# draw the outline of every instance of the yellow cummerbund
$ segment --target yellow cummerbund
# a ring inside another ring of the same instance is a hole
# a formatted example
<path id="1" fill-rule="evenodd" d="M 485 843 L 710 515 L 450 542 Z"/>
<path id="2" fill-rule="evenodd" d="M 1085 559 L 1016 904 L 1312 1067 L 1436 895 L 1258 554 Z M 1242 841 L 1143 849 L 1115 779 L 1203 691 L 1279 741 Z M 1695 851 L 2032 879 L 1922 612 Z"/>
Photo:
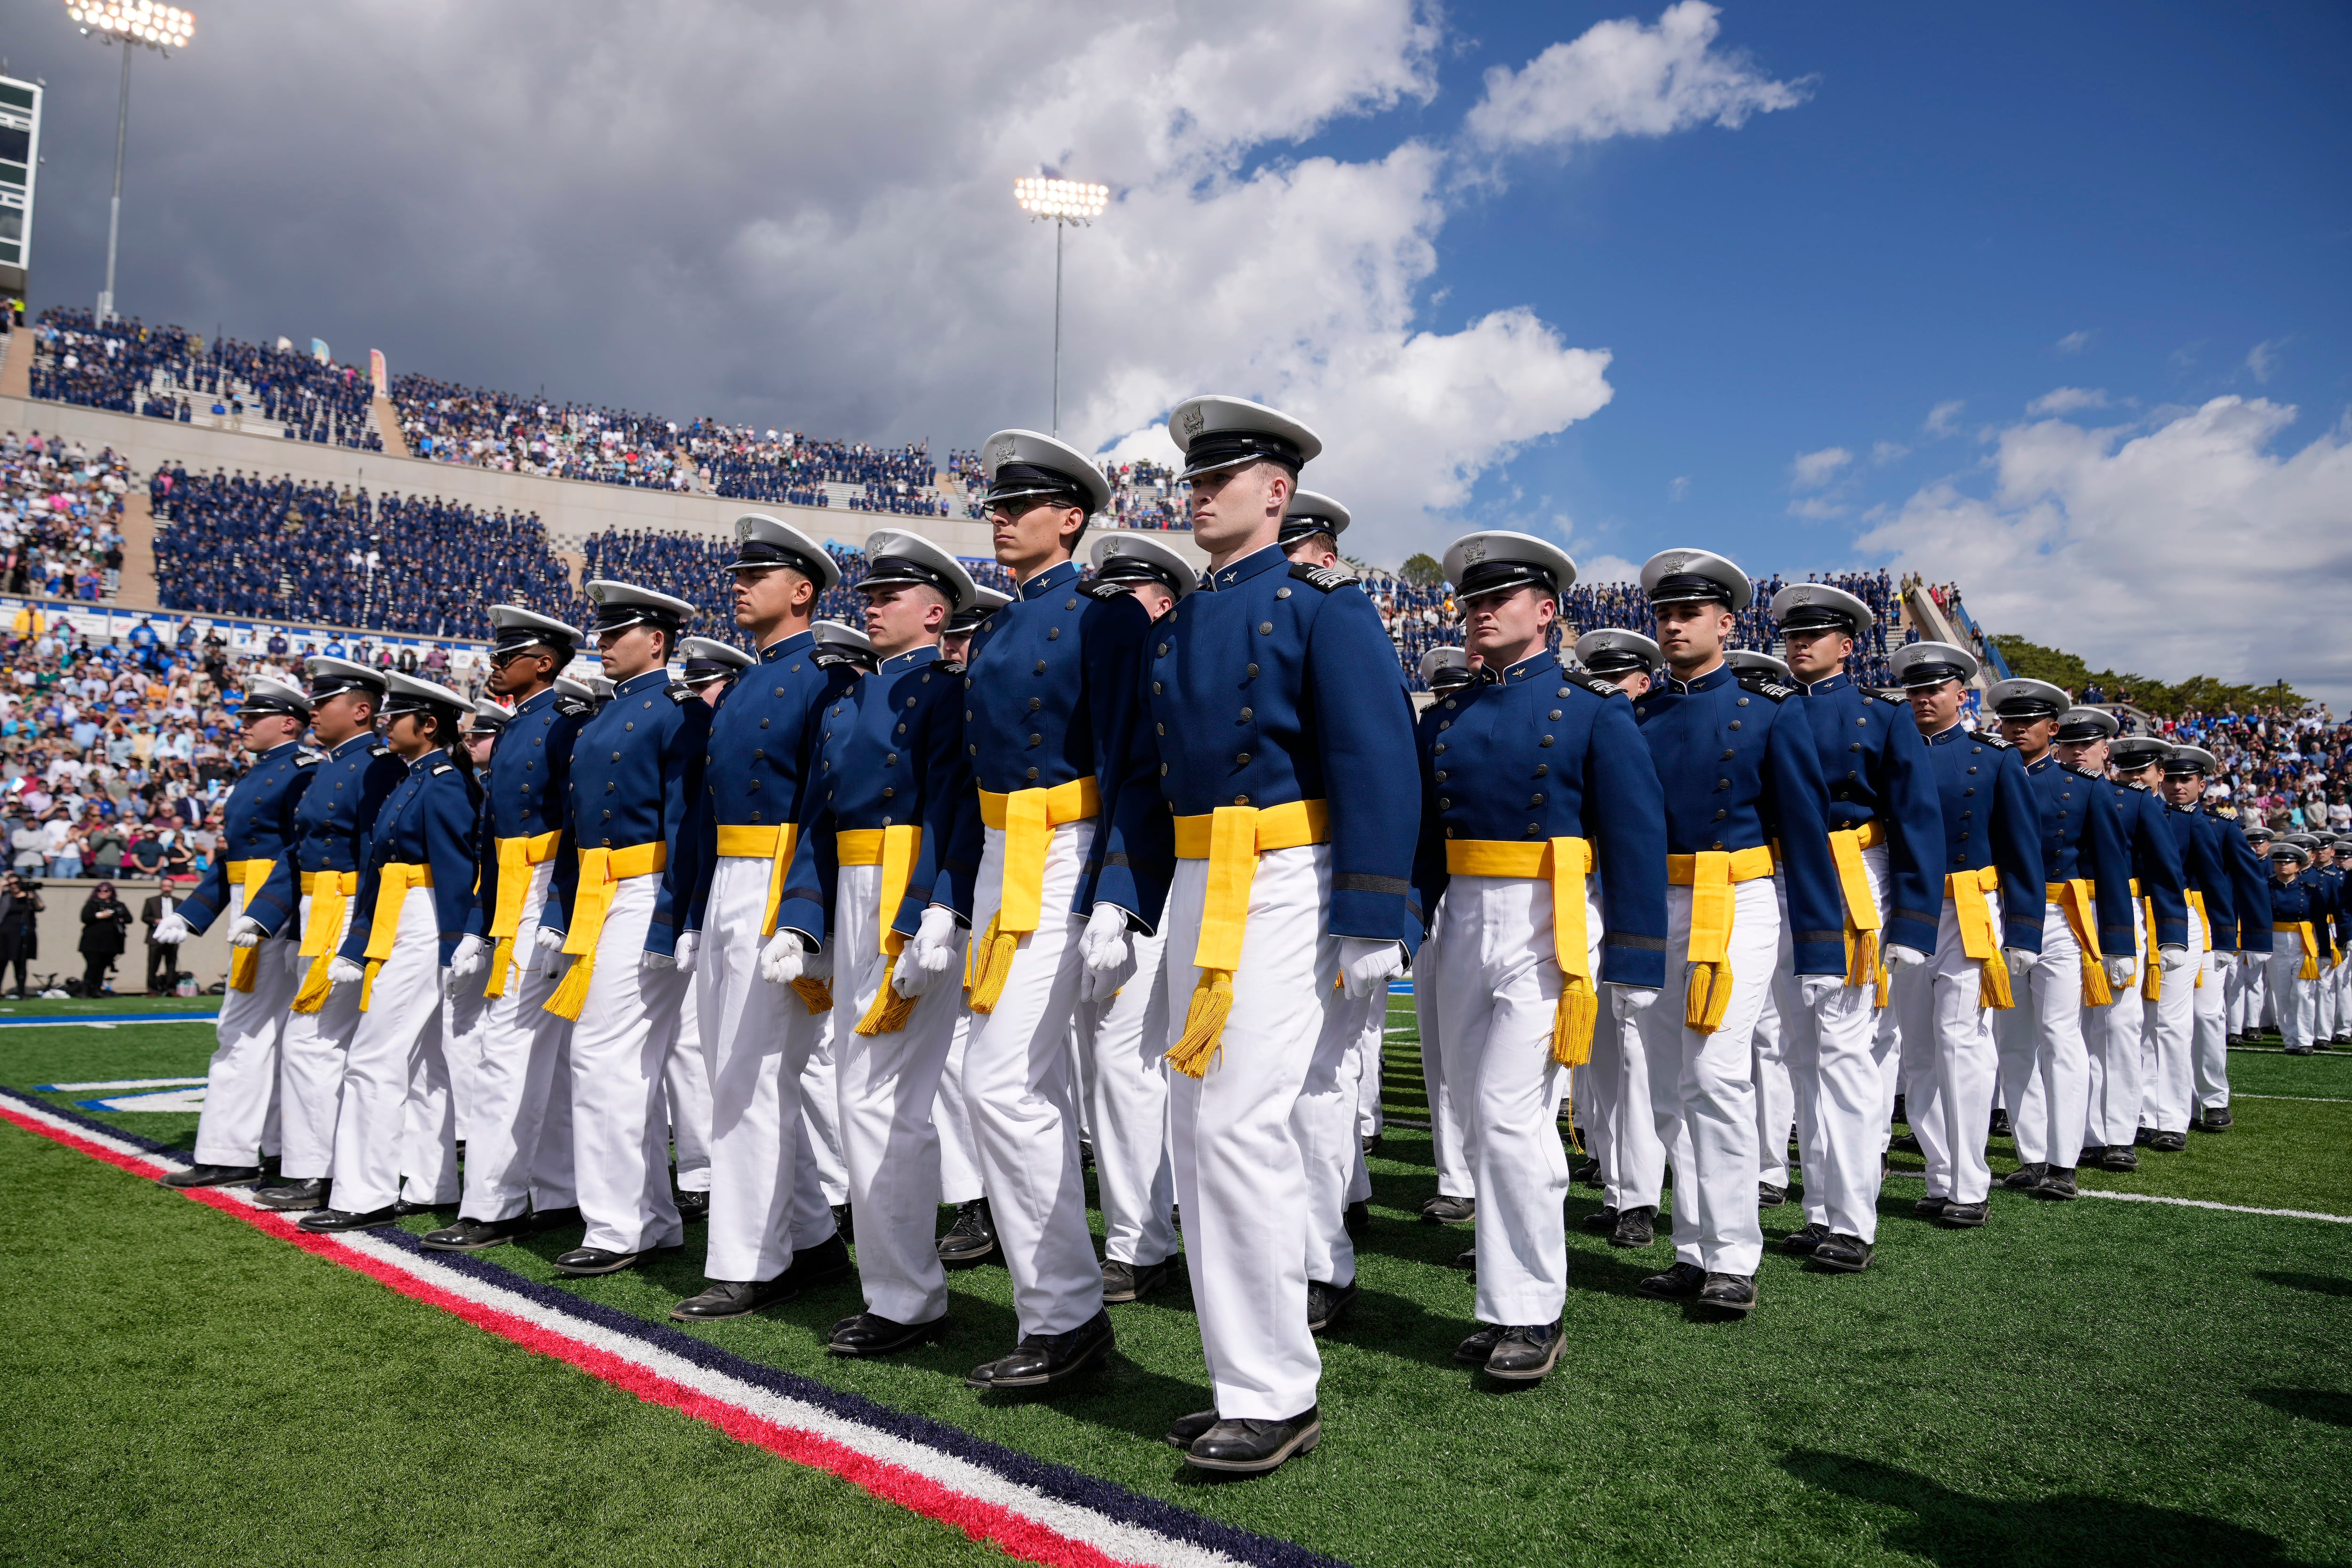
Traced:
<path id="1" fill-rule="evenodd" d="M 1882 819 L 1874 818 L 1853 828 L 1830 830 L 1830 836 L 1833 840 L 1841 835 L 1850 836 L 1860 849 L 1882 847 L 1888 842 L 1888 835 Z M 1769 847 L 1777 865 L 1782 858 L 1780 840 L 1773 838 Z"/>
<path id="2" fill-rule="evenodd" d="M 333 889 L 347 899 L 357 895 L 359 876 L 357 872 L 300 872 L 299 886 L 301 893 L 307 896 L 313 896 L 320 891 L 322 882 L 331 884 Z"/>
<path id="3" fill-rule="evenodd" d="M 1096 777 L 1088 775 L 1036 792 L 1025 791 L 1003 794 L 983 790 L 977 791 L 983 826 L 1001 831 L 1007 830 L 1007 804 L 1017 795 L 1044 794 L 1049 826 L 1056 826 L 1097 816 L 1100 809 L 1099 790 Z"/>
<path id="4" fill-rule="evenodd" d="M 579 847 L 580 875 L 574 896 L 571 927 L 562 952 L 574 961 L 542 1009 L 576 1022 L 584 1005 L 597 959 L 597 949 L 618 881 L 663 873 L 667 868 L 667 845 L 660 840 L 617 847 Z"/>
<path id="5" fill-rule="evenodd" d="M 228 886 L 242 889 L 244 898 L 238 912 L 242 913 L 250 903 L 257 890 L 267 882 L 276 865 L 275 859 L 251 858 L 227 861 L 224 867 Z M 258 947 L 233 947 L 228 984 L 231 990 L 249 993 L 254 987 L 257 973 Z"/>
<path id="6" fill-rule="evenodd" d="M 1447 868 L 1449 875 L 1529 879 L 1549 877 L 1553 861 L 1550 839 L 1522 842 L 1449 839 L 1445 844 Z"/>
<path id="7" fill-rule="evenodd" d="M 885 840 L 889 829 L 845 829 L 836 833 L 836 862 L 840 867 L 882 865 Z"/>
<path id="8" fill-rule="evenodd" d="M 716 852 L 719 857 L 772 859 L 776 853 L 781 836 L 792 831 L 791 825 L 772 826 L 719 825 L 716 831 L 717 842 Z"/>
<path id="9" fill-rule="evenodd" d="M 1255 851 L 1261 854 L 1274 850 L 1328 842 L 1328 803 L 1318 799 L 1287 803 L 1257 809 L 1255 819 Z M 1180 816 L 1174 818 L 1175 854 L 1181 859 L 1210 859 L 1213 814 Z"/>
<path id="10" fill-rule="evenodd" d="M 2140 880 L 2135 878 L 2129 879 L 2129 887 L 2131 894 L 2135 899 L 2142 897 L 2142 889 Z"/>
<path id="11" fill-rule="evenodd" d="M 1769 846 L 1759 846 L 1738 851 L 1727 852 L 1730 882 L 1738 883 L 1772 876 L 1774 869 L 1774 857 Z M 1670 854 L 1668 858 L 1668 880 L 1671 885 L 1694 886 L 1700 858 L 1698 855 Z"/>

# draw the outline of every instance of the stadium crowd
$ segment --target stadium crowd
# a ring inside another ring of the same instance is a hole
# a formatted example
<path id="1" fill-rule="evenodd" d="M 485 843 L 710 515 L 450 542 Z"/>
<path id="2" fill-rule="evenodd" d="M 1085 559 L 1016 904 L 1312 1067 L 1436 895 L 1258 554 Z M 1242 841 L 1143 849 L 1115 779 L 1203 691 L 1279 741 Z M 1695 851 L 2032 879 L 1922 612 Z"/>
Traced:
<path id="1" fill-rule="evenodd" d="M 118 591 L 124 552 L 121 527 L 123 500 L 133 481 L 126 463 L 109 447 L 92 453 L 78 442 L 43 437 L 37 429 L 21 439 L 14 430 L 0 434 L 0 562 L 7 592 L 97 603 Z"/>
<path id="2" fill-rule="evenodd" d="M 640 488 L 686 489 L 694 482 L 674 423 L 622 410 L 562 404 L 478 388 L 467 388 L 415 374 L 395 375 L 390 393 L 411 454 L 432 460 L 500 470 Z"/>
<path id="3" fill-rule="evenodd" d="M 2338 724 L 2325 705 L 2309 705 L 2298 711 L 2273 704 L 2245 712 L 2191 712 L 2157 720 L 2158 731 L 2168 741 L 2202 746 L 2220 759 L 2221 770 L 2207 785 L 2207 799 L 2259 815 L 2267 825 L 2281 831 L 2309 830 L 2352 831 L 2352 724 Z M 2098 700 L 2095 688 L 2085 688 L 2084 701 Z"/>
<path id="4" fill-rule="evenodd" d="M 727 640 L 733 626 L 732 578 L 720 566 L 736 556 L 732 545 L 709 539 L 643 531 L 611 530 L 586 542 L 583 581 L 606 576 L 658 589 L 697 605 L 701 616 L 689 630 Z M 864 579 L 866 568 L 863 552 L 828 544 L 828 551 L 842 572 L 842 583 L 821 596 L 815 616 L 863 626 L 864 602 L 854 586 Z M 977 583 L 1010 594 L 1014 588 L 1009 574 L 993 563 L 967 559 L 963 563 Z M 572 596 L 565 612 L 575 625 L 585 625 L 592 609 L 583 596 Z"/>
<path id="5" fill-rule="evenodd" d="M 223 339 L 212 344 L 177 326 L 149 327 L 133 318 L 98 322 L 89 310 L 53 308 L 44 310 L 33 331 L 37 353 L 29 374 L 32 397 L 189 423 L 200 405 L 209 416 L 250 411 L 284 426 L 287 437 L 365 450 L 383 448 L 372 417 L 372 384 L 361 370 L 293 351 Z"/>

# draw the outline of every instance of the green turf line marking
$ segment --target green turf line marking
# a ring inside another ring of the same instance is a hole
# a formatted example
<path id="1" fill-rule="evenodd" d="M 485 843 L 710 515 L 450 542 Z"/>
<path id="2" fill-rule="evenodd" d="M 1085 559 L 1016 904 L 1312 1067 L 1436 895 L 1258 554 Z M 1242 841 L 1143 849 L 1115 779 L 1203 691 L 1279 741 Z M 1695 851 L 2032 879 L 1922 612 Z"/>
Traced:
<path id="1" fill-rule="evenodd" d="M 2237 1099 L 2284 1100 L 2309 1103 L 2334 1103 L 2338 1104 L 2352 1103 L 2352 1099 L 2294 1096 L 2242 1092 L 2231 1097 Z"/>
<path id="2" fill-rule="evenodd" d="M 2352 1215 L 2342 1215 L 2299 1210 L 2245 1206 L 2165 1195 L 2084 1189 L 2080 1196 L 2115 1201 L 2146 1203 L 2280 1217 L 2292 1217 L 2352 1225 Z"/>

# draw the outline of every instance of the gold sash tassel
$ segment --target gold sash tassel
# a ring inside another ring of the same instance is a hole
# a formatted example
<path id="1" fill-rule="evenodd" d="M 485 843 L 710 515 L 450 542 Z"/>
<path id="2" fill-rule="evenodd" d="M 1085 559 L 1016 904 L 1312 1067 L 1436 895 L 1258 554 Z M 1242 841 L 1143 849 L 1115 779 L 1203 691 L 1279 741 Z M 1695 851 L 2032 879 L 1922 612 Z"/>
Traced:
<path id="1" fill-rule="evenodd" d="M 1843 896 L 1848 986 L 1880 985 L 1883 973 L 1883 923 L 1862 852 L 1885 843 L 1885 828 L 1875 818 L 1854 828 L 1833 831 L 1827 836 Z M 1875 1000 L 1883 1006 L 1885 999 L 1882 992 Z"/>
<path id="2" fill-rule="evenodd" d="M 495 999 L 505 995 L 523 905 L 530 889 L 530 868 L 551 859 L 559 848 L 560 832 L 551 830 L 537 836 L 499 838 L 496 843 L 500 884 L 488 934 L 493 944 L 484 992 L 486 998 Z"/>
<path id="3" fill-rule="evenodd" d="M 1042 916 L 1043 878 L 1055 828 L 1096 816 L 1100 809 L 1097 779 L 1087 775 L 1051 788 L 1024 789 L 1005 794 L 978 791 L 983 825 L 1005 834 L 999 905 L 982 938 L 969 949 L 965 980 L 971 1011 L 989 1014 L 1001 997 L 1021 937 L 1036 931 Z"/>
<path id="4" fill-rule="evenodd" d="M 1219 807 L 1208 815 L 1175 818 L 1175 849 L 1180 858 L 1208 860 L 1208 876 L 1193 964 L 1201 971 L 1188 1005 L 1183 1032 L 1165 1055 L 1172 1068 L 1190 1077 L 1201 1079 L 1216 1059 L 1234 1001 L 1233 976 L 1239 964 L 1256 862 L 1263 852 L 1328 842 L 1328 805 L 1321 800 L 1286 803 L 1263 809 L 1245 806 Z"/>
<path id="5" fill-rule="evenodd" d="M 299 954 L 312 961 L 290 1009 L 295 1013 L 316 1014 L 324 1006 L 331 988 L 330 969 L 341 934 L 349 900 L 357 894 L 358 872 L 323 872 L 304 874 L 304 889 L 312 899 Z"/>
<path id="6" fill-rule="evenodd" d="M 837 858 L 839 866 L 879 866 L 881 888 L 877 913 L 878 950 L 887 959 L 877 995 L 856 1026 L 857 1035 L 867 1037 L 903 1031 L 919 1000 L 899 995 L 893 984 L 896 963 L 903 953 L 907 938 L 890 927 L 908 890 L 915 860 L 919 858 L 922 830 L 919 825 L 899 825 L 879 829 L 849 829 L 836 835 Z"/>
<path id="7" fill-rule="evenodd" d="M 2302 961 L 2296 975 L 2299 980 L 2315 981 L 2321 976 L 2317 957 L 2318 950 L 2314 922 L 2305 921 L 2273 925 L 2274 933 L 2295 933 L 2301 944 Z"/>
<path id="8" fill-rule="evenodd" d="M 1735 851 L 1703 851 L 1689 855 L 1668 855 L 1668 882 L 1694 889 L 1687 953 L 1690 973 L 1686 987 L 1685 1025 L 1696 1032 L 1710 1035 L 1722 1026 L 1733 986 L 1727 951 L 1736 910 L 1736 884 L 1769 877 L 1773 870 L 1773 855 L 1768 845 Z"/>
<path id="9" fill-rule="evenodd" d="M 257 891 L 266 883 L 276 864 L 275 859 L 247 859 L 228 862 L 225 868 L 228 885 L 244 889 L 244 900 L 238 907 L 238 914 L 245 913 Z M 254 988 L 257 973 L 259 949 L 257 945 L 249 947 L 233 947 L 228 981 L 228 989 L 249 994 Z"/>
<path id="10" fill-rule="evenodd" d="M 804 977 L 793 981 L 791 987 L 798 995 L 812 1016 L 830 1010 L 835 1005 L 828 981 Z"/>
<path id="11" fill-rule="evenodd" d="M 543 1009 L 576 1023 L 584 1006 L 596 963 L 598 945 L 619 880 L 661 873 L 667 867 L 667 844 L 656 841 L 615 848 L 582 848 L 579 882 L 574 897 L 571 925 L 562 952 L 574 961 Z"/>
<path id="12" fill-rule="evenodd" d="M 2077 879 L 2066 881 L 2045 883 L 2046 900 L 2060 904 L 2083 956 L 2080 982 L 2082 1004 L 2086 1006 L 2106 1006 L 2116 999 L 2105 972 L 2095 915 L 2095 889 L 2090 879 Z"/>
<path id="13" fill-rule="evenodd" d="M 2010 977 L 1986 893 L 1999 889 L 1998 868 L 1989 866 L 1975 871 L 1953 872 L 1947 877 L 1948 896 L 1954 900 L 1964 956 L 1979 963 L 1980 973 L 1980 1005 L 2002 1011 L 2015 1005 Z"/>

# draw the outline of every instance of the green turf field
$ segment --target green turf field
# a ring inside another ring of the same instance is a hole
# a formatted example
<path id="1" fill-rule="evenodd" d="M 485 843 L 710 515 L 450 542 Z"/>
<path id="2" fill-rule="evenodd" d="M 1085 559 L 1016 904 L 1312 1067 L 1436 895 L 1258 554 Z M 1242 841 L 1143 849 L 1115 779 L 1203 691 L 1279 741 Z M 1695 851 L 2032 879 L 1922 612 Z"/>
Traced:
<path id="1" fill-rule="evenodd" d="M 1541 1388 L 1499 1393 L 1449 1360 L 1469 1323 L 1469 1279 L 1448 1265 L 1468 1234 L 1417 1223 L 1433 1182 L 1426 1134 L 1392 1126 L 1375 1166 L 1374 1228 L 1361 1247 L 1362 1303 L 1325 1340 L 1324 1447 L 1270 1478 L 1240 1485 L 1196 1482 L 1158 1436 L 1170 1418 L 1206 1402 L 1199 1345 L 1183 1291 L 1114 1310 L 1122 1352 L 1107 1374 L 1053 1405 L 992 1401 L 963 1388 L 961 1373 L 1013 1340 L 1008 1278 L 993 1266 L 951 1276 L 954 1331 L 917 1356 L 874 1365 L 824 1358 L 823 1331 L 858 1304 L 848 1285 L 705 1333 L 717 1343 L 1243 1525 L 1364 1564 L 1930 1562 L 2059 1566 L 2352 1562 L 2352 1226 L 2095 1199 L 2057 1205 L 1999 1192 L 1985 1231 L 1945 1232 L 1909 1216 L 1916 1181 L 1891 1184 L 1874 1269 L 1837 1278 L 1768 1254 L 1753 1320 L 1707 1323 L 1631 1293 L 1670 1251 L 1622 1254 L 1573 1228 L 1569 1351 Z M 130 1175 L 0 1126 L 0 1256 L 6 1331 L 0 1342 L 0 1562 L 207 1563 L 342 1561 L 945 1563 L 987 1554 L 958 1535 L 632 1398 Z M 2237 1128 L 2097 1185 L 2231 1204 L 2352 1215 L 2352 1058 L 2234 1054 Z M 212 1043 L 200 1025 L 0 1028 L 0 1084 L 197 1075 Z M 642 1271 L 565 1288 L 653 1319 L 699 1285 L 699 1238 Z M 1400 1119 L 1423 1115 L 1408 1008 L 1393 1013 L 1387 1102 Z M 541 1281 L 568 1235 L 486 1255 Z M 123 1112 L 117 1125 L 184 1145 L 194 1117 Z M 1768 1237 L 1801 1223 L 1794 1205 L 1767 1214 Z M 1576 1188 L 1571 1219 L 1599 1201 Z"/>

